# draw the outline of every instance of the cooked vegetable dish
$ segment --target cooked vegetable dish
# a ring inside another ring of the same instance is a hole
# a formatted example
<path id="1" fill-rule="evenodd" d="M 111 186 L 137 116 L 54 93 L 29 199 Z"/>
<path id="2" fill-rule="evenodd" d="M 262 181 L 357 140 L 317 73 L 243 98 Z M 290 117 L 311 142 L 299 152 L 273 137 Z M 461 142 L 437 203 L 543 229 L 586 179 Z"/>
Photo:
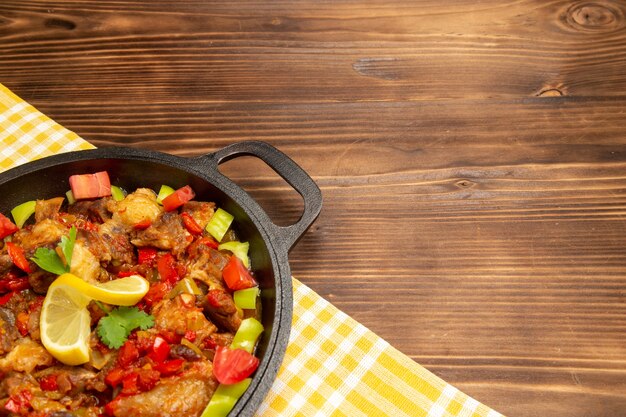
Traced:
<path id="1" fill-rule="evenodd" d="M 239 241 L 233 227 L 233 216 L 211 202 L 195 200 L 195 193 L 188 185 L 175 190 L 165 185 L 159 190 L 140 188 L 129 193 L 112 185 L 106 172 L 70 176 L 68 196 L 25 202 L 8 213 L 0 214 L 0 415 L 49 417 L 146 416 L 226 416 L 248 386 L 260 360 L 254 356 L 256 342 L 264 328 L 259 321 L 259 289 L 249 264 L 248 243 Z"/>

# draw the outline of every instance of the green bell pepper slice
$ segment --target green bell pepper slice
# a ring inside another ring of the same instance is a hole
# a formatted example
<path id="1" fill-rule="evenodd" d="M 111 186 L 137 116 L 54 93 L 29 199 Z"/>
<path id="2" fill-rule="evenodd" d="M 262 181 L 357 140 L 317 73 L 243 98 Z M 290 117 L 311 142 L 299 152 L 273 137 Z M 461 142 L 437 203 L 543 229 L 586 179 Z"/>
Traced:
<path id="1" fill-rule="evenodd" d="M 233 294 L 234 301 L 236 306 L 242 309 L 256 309 L 257 301 L 259 294 L 259 287 L 253 287 L 249 288 L 235 291 Z"/>
<path id="2" fill-rule="evenodd" d="M 222 209 L 218 208 L 213 215 L 205 228 L 218 242 L 220 242 L 228 230 L 234 218 L 234 216 Z"/>
<path id="3" fill-rule="evenodd" d="M 250 268 L 250 264 L 248 255 L 249 247 L 249 243 L 247 242 L 232 241 L 230 242 L 223 243 L 218 246 L 218 250 L 227 250 L 231 252 L 238 258 L 241 260 L 246 268 Z"/>
<path id="4" fill-rule="evenodd" d="M 200 417 L 226 417 L 228 414 L 234 407 L 237 401 L 249 387 L 251 382 L 251 378 L 247 378 L 237 383 L 229 385 L 220 384 L 214 393 L 209 403 Z"/>
<path id="5" fill-rule="evenodd" d="M 242 349 L 250 353 L 252 353 L 260 334 L 264 331 L 264 327 L 259 321 L 251 317 L 246 319 L 242 320 L 241 324 L 235 335 L 231 344 L 231 349 Z"/>
<path id="6" fill-rule="evenodd" d="M 24 224 L 35 212 L 36 201 L 28 201 L 17 206 L 10 211 L 17 227 L 22 228 Z"/>
<path id="7" fill-rule="evenodd" d="M 157 198 L 157 203 L 162 204 L 163 199 L 164 199 L 171 194 L 175 192 L 175 190 L 171 187 L 166 185 L 162 185 L 160 188 Z"/>

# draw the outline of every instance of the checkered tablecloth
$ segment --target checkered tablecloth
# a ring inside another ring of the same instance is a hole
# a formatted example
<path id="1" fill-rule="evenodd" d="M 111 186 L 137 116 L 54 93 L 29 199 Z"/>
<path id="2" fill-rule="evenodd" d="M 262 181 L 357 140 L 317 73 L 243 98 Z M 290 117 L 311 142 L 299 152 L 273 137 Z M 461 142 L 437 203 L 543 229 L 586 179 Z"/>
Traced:
<path id="1" fill-rule="evenodd" d="M 256 415 L 266 417 L 312 416 L 319 417 L 339 416 L 354 417 L 362 416 L 497 417 L 502 415 L 466 395 L 428 371 L 392 347 L 388 343 L 342 312 L 305 285 L 294 278 L 294 313 L 290 339 L 285 358 L 276 380 Z M 41 113 L 0 84 L 0 172 L 23 163 L 56 153 L 93 148 L 90 144 Z"/>

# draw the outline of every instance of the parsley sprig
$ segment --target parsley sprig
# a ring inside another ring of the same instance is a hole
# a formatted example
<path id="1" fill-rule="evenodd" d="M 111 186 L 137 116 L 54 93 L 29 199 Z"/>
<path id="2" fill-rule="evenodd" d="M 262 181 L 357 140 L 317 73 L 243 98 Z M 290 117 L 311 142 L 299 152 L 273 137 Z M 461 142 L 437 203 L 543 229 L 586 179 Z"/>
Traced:
<path id="1" fill-rule="evenodd" d="M 110 348 L 117 349 L 121 347 L 126 341 L 132 330 L 139 328 L 146 330 L 154 325 L 154 317 L 149 315 L 135 307 L 128 307 L 124 306 L 113 309 L 104 317 L 100 320 L 97 328 L 97 332 L 101 340 Z"/>
<path id="2" fill-rule="evenodd" d="M 69 236 L 62 236 L 61 240 L 58 246 L 61 250 L 66 262 L 64 263 L 55 250 L 48 248 L 41 247 L 37 249 L 33 258 L 31 258 L 40 268 L 49 272 L 59 275 L 69 272 L 77 233 L 76 227 L 72 226 L 69 233 Z"/>

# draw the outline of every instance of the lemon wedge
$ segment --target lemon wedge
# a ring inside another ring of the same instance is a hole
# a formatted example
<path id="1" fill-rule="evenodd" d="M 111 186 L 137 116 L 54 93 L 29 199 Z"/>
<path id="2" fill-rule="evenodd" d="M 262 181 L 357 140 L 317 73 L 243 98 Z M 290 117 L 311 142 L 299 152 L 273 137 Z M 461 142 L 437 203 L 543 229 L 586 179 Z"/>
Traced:
<path id="1" fill-rule="evenodd" d="M 134 275 L 102 283 L 92 284 L 72 274 L 67 273 L 60 276 L 55 280 L 51 286 L 57 286 L 61 285 L 71 287 L 83 294 L 91 299 L 103 302 L 109 304 L 124 306 L 131 306 L 140 301 L 149 289 L 149 282 L 139 275 Z"/>
<path id="2" fill-rule="evenodd" d="M 63 363 L 69 365 L 78 365 L 89 361 L 89 349 L 88 345 L 91 319 L 87 306 L 91 300 L 97 300 L 110 304 L 127 306 L 136 304 L 147 292 L 150 284 L 142 277 L 135 275 L 103 283 L 91 284 L 72 274 L 62 274 L 50 286 L 43 303 L 40 322 L 41 341 L 50 354 Z"/>

